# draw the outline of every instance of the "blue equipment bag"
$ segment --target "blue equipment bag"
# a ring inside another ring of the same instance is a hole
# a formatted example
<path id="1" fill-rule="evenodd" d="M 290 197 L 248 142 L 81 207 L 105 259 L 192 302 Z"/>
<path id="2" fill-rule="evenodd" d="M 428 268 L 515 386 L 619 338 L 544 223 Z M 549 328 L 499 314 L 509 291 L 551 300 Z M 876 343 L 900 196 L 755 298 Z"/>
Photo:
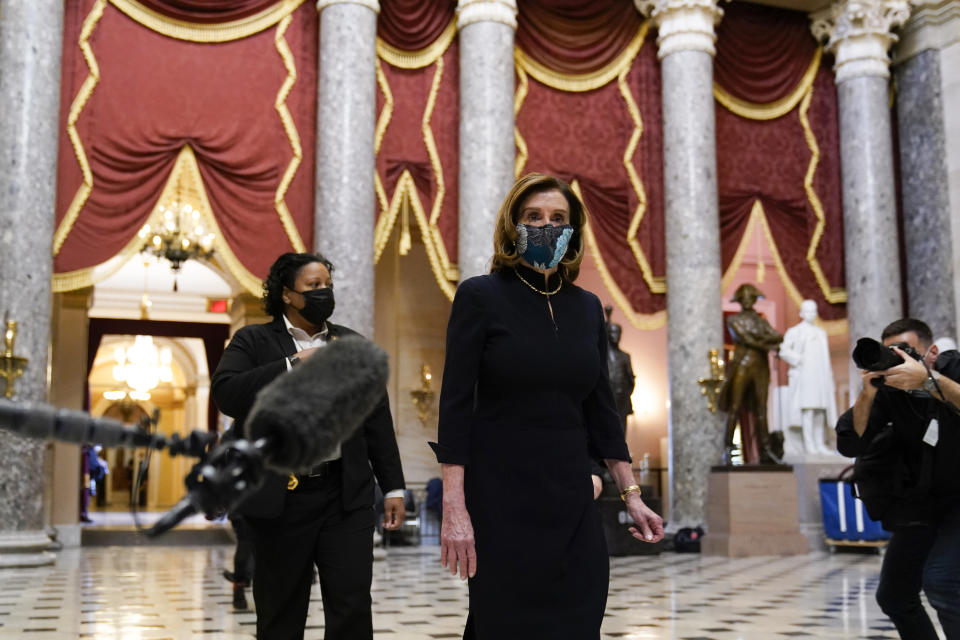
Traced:
<path id="1" fill-rule="evenodd" d="M 883 529 L 880 523 L 869 518 L 862 502 L 854 493 L 854 484 L 847 476 L 853 471 L 853 465 L 843 470 L 836 479 L 825 478 L 819 479 L 819 487 L 825 535 L 827 539 L 853 541 L 878 541 L 890 539 L 890 533 Z"/>

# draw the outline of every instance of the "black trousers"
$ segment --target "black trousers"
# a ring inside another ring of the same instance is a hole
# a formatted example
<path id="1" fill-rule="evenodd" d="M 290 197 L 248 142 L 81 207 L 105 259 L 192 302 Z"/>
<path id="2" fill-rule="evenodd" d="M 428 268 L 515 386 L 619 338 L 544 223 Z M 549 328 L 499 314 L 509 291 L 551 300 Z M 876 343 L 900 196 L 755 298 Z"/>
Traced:
<path id="1" fill-rule="evenodd" d="M 374 516 L 372 508 L 346 512 L 342 510 L 340 478 L 335 474 L 317 487 L 303 487 L 287 493 L 283 513 L 276 519 L 248 519 L 253 531 L 256 561 L 253 588 L 257 617 L 257 640 L 302 640 L 307 617 L 314 565 L 318 571 L 325 618 L 325 640 L 372 640 L 371 590 Z"/>
<path id="2" fill-rule="evenodd" d="M 894 623 L 901 638 L 908 640 L 937 640 L 938 636 L 920 600 L 921 589 L 925 592 L 931 605 L 937 612 L 939 620 L 948 640 L 960 640 L 960 504 L 944 510 L 938 523 L 925 526 L 905 527 L 894 531 L 884 556 L 877 593 L 878 604 Z"/>

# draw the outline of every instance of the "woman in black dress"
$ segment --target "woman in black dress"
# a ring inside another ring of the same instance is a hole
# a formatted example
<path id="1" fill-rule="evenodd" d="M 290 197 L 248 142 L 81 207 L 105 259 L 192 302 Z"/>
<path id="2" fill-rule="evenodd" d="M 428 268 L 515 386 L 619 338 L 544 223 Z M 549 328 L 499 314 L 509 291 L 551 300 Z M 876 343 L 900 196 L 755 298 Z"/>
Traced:
<path id="1" fill-rule="evenodd" d="M 484 640 L 508 638 L 598 640 L 609 582 L 609 562 L 600 518 L 593 500 L 590 459 L 604 459 L 637 526 L 628 529 L 636 539 L 654 543 L 663 537 L 662 519 L 643 504 L 633 478 L 623 432 L 609 384 L 604 313 L 596 296 L 574 285 L 583 255 L 582 229 L 587 220 L 583 205 L 567 184 L 550 176 L 530 173 L 515 184 L 501 207 L 496 224 L 491 274 L 464 280 L 455 296 L 448 325 L 446 359 L 441 392 L 438 443 L 434 445 L 443 474 L 442 564 L 469 580 L 470 610 L 463 638 Z"/>

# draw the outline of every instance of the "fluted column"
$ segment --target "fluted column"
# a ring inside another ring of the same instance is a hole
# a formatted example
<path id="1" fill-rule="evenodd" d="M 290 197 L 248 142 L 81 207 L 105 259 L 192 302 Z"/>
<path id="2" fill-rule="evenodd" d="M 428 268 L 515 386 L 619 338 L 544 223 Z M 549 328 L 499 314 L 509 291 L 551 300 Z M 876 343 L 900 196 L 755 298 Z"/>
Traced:
<path id="1" fill-rule="evenodd" d="M 315 247 L 334 263 L 337 306 L 333 319 L 373 339 L 374 318 L 374 283 L 373 238 L 375 213 L 374 166 L 374 139 L 376 99 L 375 58 L 377 18 L 379 7 L 377 0 L 319 0 L 317 6 L 320 13 L 320 42 L 318 88 L 318 118 L 316 176 Z"/>
<path id="2" fill-rule="evenodd" d="M 663 117 L 668 345 L 670 467 L 670 528 L 703 525 L 706 520 L 706 487 L 710 467 L 721 462 L 724 422 L 722 415 L 710 412 L 696 380 L 709 375 L 709 349 L 722 347 L 721 264 L 719 234 L 713 82 L 714 27 L 722 15 L 714 0 L 635 0 L 638 9 L 652 18 L 658 29 L 658 55 L 661 61 Z"/>
<path id="3" fill-rule="evenodd" d="M 900 169 L 909 316 L 925 319 L 937 336 L 957 337 L 960 284 L 954 277 L 960 272 L 960 140 L 956 135 L 948 136 L 946 131 L 957 131 L 960 124 L 960 71 L 956 67 L 960 57 L 960 4 L 954 0 L 941 0 L 916 7 L 909 21 L 900 31 L 900 41 L 895 49 L 894 68 L 896 79 Z"/>
<path id="4" fill-rule="evenodd" d="M 14 384 L 14 401 L 47 401 L 47 358 L 50 335 L 52 256 L 51 249 L 54 219 L 61 60 L 64 3 L 60 0 L 33 0 L 29 2 L 4 2 L 0 16 L 0 104 L 3 112 L 0 122 L 0 319 L 5 312 L 18 323 L 14 354 L 30 358 L 25 372 Z M 46 526 L 44 457 L 46 445 L 43 441 L 27 440 L 0 430 L 0 485 L 4 494 L 0 502 L 0 567 L 45 564 L 53 561 L 53 556 L 44 552 L 50 540 L 41 530 Z"/>
<path id="5" fill-rule="evenodd" d="M 889 30 L 904 23 L 910 12 L 906 0 L 845 0 L 811 16 L 813 34 L 819 39 L 827 41 L 826 49 L 834 54 L 836 82 L 838 92 L 844 223 L 845 273 L 848 292 L 848 317 L 851 342 L 863 336 L 878 338 L 884 326 L 903 315 L 889 99 L 889 48 L 897 39 Z M 859 385 L 859 378 L 853 375 L 850 386 Z M 860 390 L 851 388 L 853 395 Z"/>
<path id="6" fill-rule="evenodd" d="M 461 281 L 489 271 L 493 250 L 492 240 L 495 220 L 499 206 L 514 180 L 514 59 L 513 54 L 517 12 L 515 0 L 459 0 L 458 19 L 460 51 L 459 212 L 458 266 Z"/>

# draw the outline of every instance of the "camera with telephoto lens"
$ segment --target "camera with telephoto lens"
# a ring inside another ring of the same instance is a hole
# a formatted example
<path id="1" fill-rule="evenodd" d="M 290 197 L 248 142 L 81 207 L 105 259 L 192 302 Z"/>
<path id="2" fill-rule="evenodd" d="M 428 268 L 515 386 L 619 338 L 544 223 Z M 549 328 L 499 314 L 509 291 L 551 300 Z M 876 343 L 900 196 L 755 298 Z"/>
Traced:
<path id="1" fill-rule="evenodd" d="M 904 342 L 895 343 L 889 347 L 873 339 L 864 337 L 858 340 L 851 358 L 860 369 L 870 371 L 882 371 L 903 363 L 903 358 L 890 347 L 895 346 L 919 362 L 923 357 L 916 349 Z M 872 380 L 872 384 L 878 387 L 884 384 L 883 376 Z"/>

